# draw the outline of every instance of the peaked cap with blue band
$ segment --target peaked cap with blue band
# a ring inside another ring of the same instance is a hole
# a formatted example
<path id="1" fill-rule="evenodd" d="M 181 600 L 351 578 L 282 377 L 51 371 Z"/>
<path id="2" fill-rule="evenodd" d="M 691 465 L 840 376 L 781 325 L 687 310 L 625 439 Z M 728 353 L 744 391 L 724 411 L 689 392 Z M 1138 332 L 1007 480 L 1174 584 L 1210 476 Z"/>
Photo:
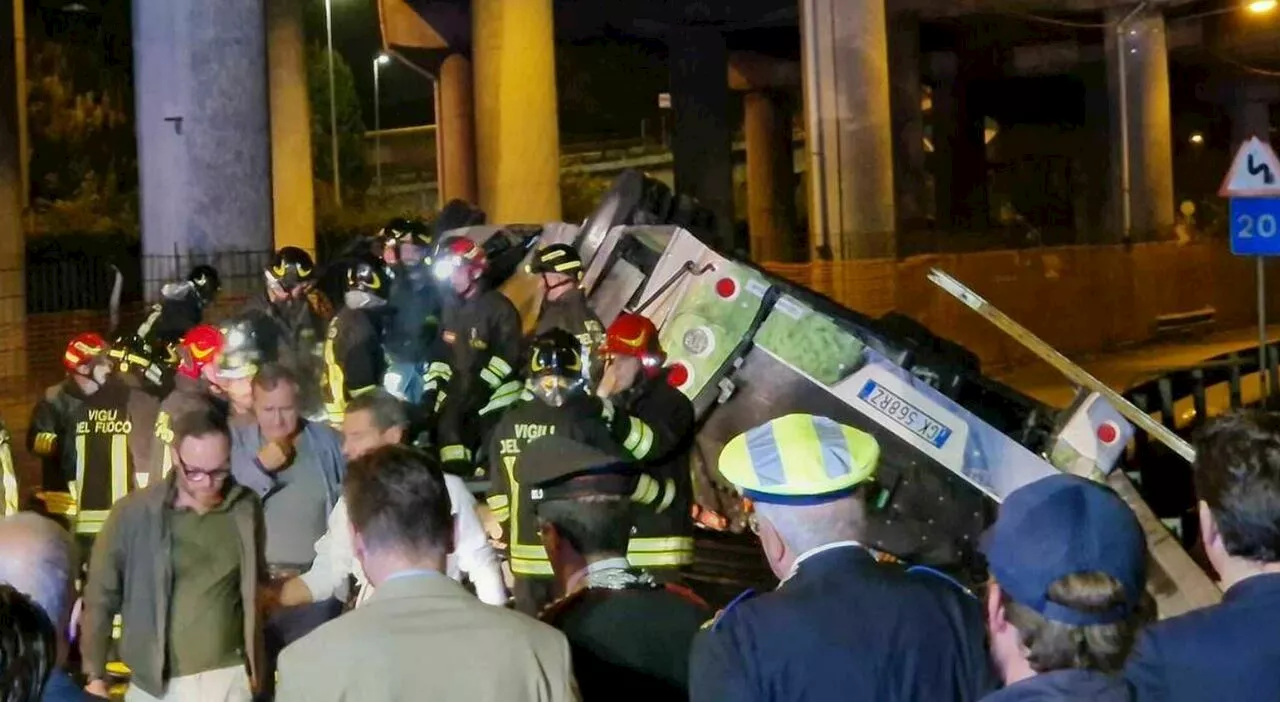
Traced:
<path id="1" fill-rule="evenodd" d="M 803 414 L 791 414 L 770 421 L 735 437 L 726 444 L 720 455 L 718 467 L 724 478 L 739 488 L 745 496 L 757 502 L 801 505 L 828 502 L 850 495 L 859 484 L 869 481 L 875 474 L 881 450 L 874 437 L 867 433 L 825 417 Z"/>

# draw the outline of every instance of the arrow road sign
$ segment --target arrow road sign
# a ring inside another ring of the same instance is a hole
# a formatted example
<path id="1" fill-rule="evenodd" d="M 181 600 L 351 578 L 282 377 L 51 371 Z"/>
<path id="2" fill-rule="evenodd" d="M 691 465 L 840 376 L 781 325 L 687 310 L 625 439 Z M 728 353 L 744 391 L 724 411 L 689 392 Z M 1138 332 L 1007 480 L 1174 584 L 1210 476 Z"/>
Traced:
<path id="1" fill-rule="evenodd" d="M 1267 197 L 1280 197 L 1280 160 L 1270 146 L 1256 137 L 1252 137 L 1241 146 L 1223 183 L 1219 192 L 1219 196 L 1231 198 Z"/>

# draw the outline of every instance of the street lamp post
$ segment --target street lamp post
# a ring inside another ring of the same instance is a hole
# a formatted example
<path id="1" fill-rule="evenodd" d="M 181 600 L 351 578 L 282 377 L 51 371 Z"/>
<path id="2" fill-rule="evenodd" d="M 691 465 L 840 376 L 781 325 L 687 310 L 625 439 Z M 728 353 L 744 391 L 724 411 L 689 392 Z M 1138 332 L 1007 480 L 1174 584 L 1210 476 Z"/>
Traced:
<path id="1" fill-rule="evenodd" d="M 390 57 L 384 53 L 380 53 L 373 61 L 374 111 L 375 155 L 375 172 L 376 184 L 380 195 L 384 195 L 382 172 L 381 132 L 380 117 L 380 67 L 389 63 Z"/>
<path id="2" fill-rule="evenodd" d="M 334 199 L 336 207 L 342 208 L 341 186 L 339 162 L 339 145 L 337 129 L 334 54 L 332 28 L 332 0 L 325 0 L 326 30 L 327 40 L 328 62 L 329 102 L 331 138 L 331 150 Z"/>

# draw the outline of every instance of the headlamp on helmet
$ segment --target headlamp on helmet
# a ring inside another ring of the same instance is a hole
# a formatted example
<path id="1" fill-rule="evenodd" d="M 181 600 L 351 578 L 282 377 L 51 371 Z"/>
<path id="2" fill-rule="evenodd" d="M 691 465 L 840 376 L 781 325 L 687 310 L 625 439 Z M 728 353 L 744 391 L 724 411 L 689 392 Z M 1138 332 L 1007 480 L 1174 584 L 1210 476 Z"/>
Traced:
<path id="1" fill-rule="evenodd" d="M 433 275 L 440 281 L 449 281 L 455 272 L 461 269 L 466 269 L 471 280 L 477 280 L 483 275 L 488 265 L 487 255 L 480 245 L 465 237 L 453 237 L 443 241 L 433 264 Z"/>

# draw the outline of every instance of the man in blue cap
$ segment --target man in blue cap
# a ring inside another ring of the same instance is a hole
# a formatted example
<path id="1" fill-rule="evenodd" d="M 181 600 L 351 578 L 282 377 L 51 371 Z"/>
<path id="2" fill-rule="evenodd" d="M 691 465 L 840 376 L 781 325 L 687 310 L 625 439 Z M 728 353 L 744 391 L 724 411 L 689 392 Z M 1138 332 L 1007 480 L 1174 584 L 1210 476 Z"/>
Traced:
<path id="1" fill-rule="evenodd" d="M 866 492 L 876 470 L 881 450 L 872 435 L 823 417 L 795 413 L 771 421 L 732 439 L 722 451 L 717 468 L 754 506 L 753 523 L 768 563 L 782 582 L 776 590 L 753 599 L 741 597 L 717 615 L 695 639 L 690 660 L 690 699 L 695 702 L 875 700 L 881 702 L 913 700 L 977 700 L 994 687 L 985 647 L 980 603 L 958 586 L 939 577 L 879 563 L 862 543 L 866 509 Z"/>
<path id="2" fill-rule="evenodd" d="M 1280 413 L 1244 412 L 1228 415 L 1207 426 L 1198 438 L 1193 474 L 1197 494 L 1201 543 L 1225 591 L 1221 604 L 1185 614 L 1150 627 L 1140 637 L 1125 672 L 1140 702 L 1148 700 L 1280 700 L 1280 455 Z"/>
<path id="3" fill-rule="evenodd" d="M 1143 607 L 1147 552 L 1143 531 L 1135 515 L 1119 496 L 1105 486 L 1077 476 L 1062 474 L 1041 479 L 1009 494 L 994 525 L 984 537 L 982 549 L 988 559 L 992 581 L 986 595 L 986 611 L 992 657 L 1007 687 L 985 698 L 989 701 L 1095 700 L 1099 702 L 1126 702 L 1132 697 L 1120 672 L 1149 609 Z"/>

